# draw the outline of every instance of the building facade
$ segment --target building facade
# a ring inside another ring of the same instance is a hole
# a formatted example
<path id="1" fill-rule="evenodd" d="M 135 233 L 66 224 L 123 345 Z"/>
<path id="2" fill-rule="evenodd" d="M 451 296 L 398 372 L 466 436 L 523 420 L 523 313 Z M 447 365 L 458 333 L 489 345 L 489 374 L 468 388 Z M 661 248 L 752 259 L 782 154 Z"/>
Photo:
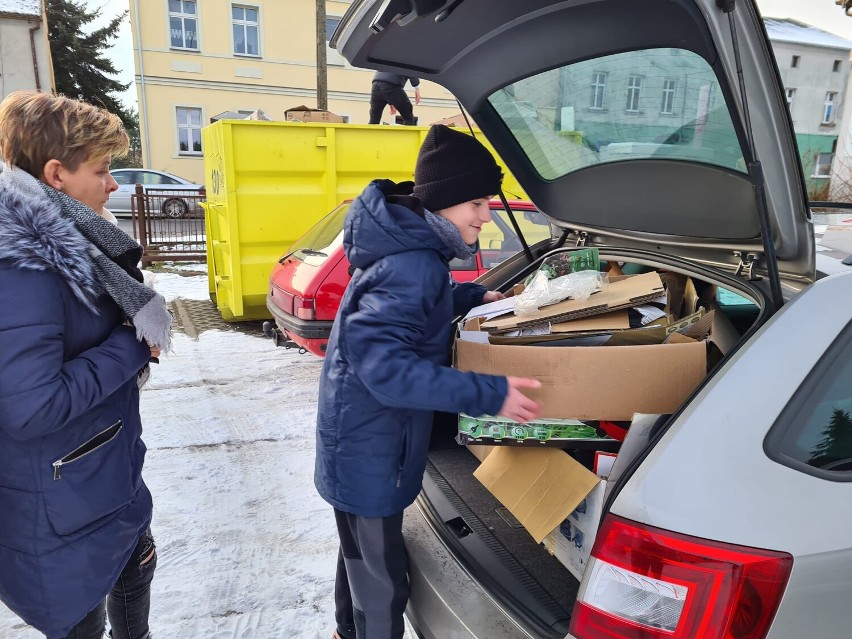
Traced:
<path id="1" fill-rule="evenodd" d="M 773 48 L 792 119 L 810 200 L 828 200 L 832 175 L 832 168 L 838 139 L 846 127 L 847 118 L 843 117 L 846 104 L 852 42 L 808 25 L 789 19 L 766 18 L 764 22 Z"/>
<path id="2" fill-rule="evenodd" d="M 284 110 L 301 105 L 317 108 L 316 0 L 130 0 L 130 9 L 144 166 L 167 171 L 195 181 L 203 181 L 203 153 L 200 129 L 218 115 L 229 111 L 242 115 L 261 109 L 271 120 L 285 120 Z M 326 47 L 328 110 L 346 117 L 350 123 L 367 124 L 372 72 L 350 67 L 336 51 Z M 421 82 L 421 104 L 414 109 L 420 123 L 427 124 L 459 112 L 454 99 L 445 89 L 430 82 Z M 351 2 L 330 0 L 326 2 L 325 38 L 330 37 Z M 383 121 L 394 121 L 386 108 Z M 407 86 L 407 93 L 413 98 L 413 90 Z"/>
<path id="3" fill-rule="evenodd" d="M 0 99 L 16 90 L 33 89 L 51 92 L 55 89 L 51 56 L 47 32 L 47 25 L 42 0 L 0 0 L 0 81 Z"/>

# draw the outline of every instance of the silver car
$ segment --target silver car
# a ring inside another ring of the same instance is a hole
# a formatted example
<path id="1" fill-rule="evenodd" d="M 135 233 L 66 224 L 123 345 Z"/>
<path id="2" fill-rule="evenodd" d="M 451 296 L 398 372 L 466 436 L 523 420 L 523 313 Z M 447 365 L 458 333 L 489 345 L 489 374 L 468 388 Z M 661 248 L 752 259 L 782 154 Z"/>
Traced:
<path id="1" fill-rule="evenodd" d="M 150 213 L 157 216 L 173 218 L 182 218 L 203 215 L 203 208 L 199 205 L 206 193 L 206 188 L 202 185 L 166 172 L 138 168 L 112 169 L 111 174 L 120 187 L 111 194 L 106 206 L 111 212 L 119 216 L 129 216 L 132 211 L 132 197 L 136 194 L 136 184 L 142 185 L 144 193 L 149 193 L 150 197 L 147 201 L 151 207 Z"/>
<path id="2" fill-rule="evenodd" d="M 423 490 L 404 518 L 412 587 L 407 616 L 420 637 L 499 639 L 576 637 L 580 639 L 651 638 L 833 639 L 848 636 L 852 621 L 852 548 L 846 504 L 852 495 L 852 275 L 841 265 L 825 279 L 815 266 L 814 231 L 788 108 L 762 21 L 753 0 L 477 0 L 354 1 L 331 40 L 353 66 L 413 75 L 442 84 L 458 99 L 553 226 L 554 238 L 527 248 L 480 279 L 490 287 L 507 290 L 548 257 L 578 247 L 598 247 L 602 260 L 628 269 L 651 269 L 689 276 L 702 287 L 703 302 L 730 325 L 733 345 L 712 364 L 704 382 L 673 415 L 636 415 L 612 468 L 592 555 L 579 579 L 545 550 L 471 474 L 480 462 L 455 441 L 456 419 L 436 420 Z"/>

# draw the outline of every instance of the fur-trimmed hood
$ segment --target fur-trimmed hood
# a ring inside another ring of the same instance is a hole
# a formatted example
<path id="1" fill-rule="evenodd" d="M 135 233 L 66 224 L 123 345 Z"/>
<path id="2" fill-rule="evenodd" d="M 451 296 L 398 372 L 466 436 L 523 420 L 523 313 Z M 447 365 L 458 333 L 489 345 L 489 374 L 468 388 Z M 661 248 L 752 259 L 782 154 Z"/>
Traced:
<path id="1" fill-rule="evenodd" d="M 77 230 L 72 221 L 60 215 L 60 208 L 43 194 L 35 192 L 26 182 L 34 179 L 20 169 L 11 169 L 6 165 L 0 167 L 0 259 L 17 268 L 54 271 L 64 279 L 77 298 L 87 306 L 93 309 L 92 300 L 102 291 L 96 280 L 93 264 L 89 254 L 90 244 Z"/>

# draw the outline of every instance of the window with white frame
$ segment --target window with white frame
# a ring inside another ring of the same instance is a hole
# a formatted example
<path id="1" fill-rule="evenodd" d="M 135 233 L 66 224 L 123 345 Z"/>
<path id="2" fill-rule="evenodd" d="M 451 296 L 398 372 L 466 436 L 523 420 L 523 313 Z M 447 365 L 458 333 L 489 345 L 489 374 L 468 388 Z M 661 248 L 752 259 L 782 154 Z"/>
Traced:
<path id="1" fill-rule="evenodd" d="M 626 107 L 626 111 L 632 113 L 638 113 L 639 111 L 641 86 L 642 84 L 642 76 L 632 75 L 629 78 L 628 85 Z"/>
<path id="2" fill-rule="evenodd" d="M 202 121 L 202 112 L 201 108 L 189 107 L 176 107 L 176 115 L 178 138 L 178 149 L 180 155 L 200 155 L 202 152 L 201 133 Z"/>
<path id="3" fill-rule="evenodd" d="M 169 0 L 170 47 L 174 48 L 198 50 L 197 28 L 197 2 L 193 0 Z"/>
<path id="4" fill-rule="evenodd" d="M 591 90 L 591 96 L 590 109 L 603 109 L 605 105 L 605 93 L 607 77 L 607 73 L 597 72 L 592 73 Z"/>
<path id="5" fill-rule="evenodd" d="M 676 85 L 676 80 L 672 78 L 668 78 L 664 80 L 663 87 L 661 109 L 661 114 L 665 114 L 670 115 L 674 113 L 673 107 L 674 105 L 674 100 Z"/>
<path id="6" fill-rule="evenodd" d="M 826 93 L 824 105 L 823 118 L 821 124 L 826 125 L 833 124 L 835 119 L 836 102 L 838 93 L 830 91 Z"/>
<path id="7" fill-rule="evenodd" d="M 260 56 L 259 45 L 259 30 L 260 28 L 258 16 L 259 12 L 258 7 L 254 6 L 240 5 L 232 5 L 232 23 L 234 50 L 234 54 L 241 55 L 256 56 Z"/>
<path id="8" fill-rule="evenodd" d="M 785 91 L 786 99 L 788 106 L 788 108 L 792 108 L 793 102 L 795 97 L 796 89 L 794 88 L 786 88 Z"/>
<path id="9" fill-rule="evenodd" d="M 834 153 L 819 153 L 816 157 L 813 174 L 812 177 L 817 178 L 827 178 L 831 176 L 831 167 L 834 156 Z"/>

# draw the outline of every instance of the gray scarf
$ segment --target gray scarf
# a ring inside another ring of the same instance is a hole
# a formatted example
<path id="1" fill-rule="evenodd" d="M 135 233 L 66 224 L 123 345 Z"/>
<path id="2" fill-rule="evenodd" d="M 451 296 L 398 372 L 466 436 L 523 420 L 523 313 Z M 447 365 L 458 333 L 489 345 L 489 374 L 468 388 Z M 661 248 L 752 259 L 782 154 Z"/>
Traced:
<path id="1" fill-rule="evenodd" d="M 43 183 L 21 169 L 10 169 L 6 164 L 0 168 L 0 186 L 10 186 L 32 197 L 47 198 L 58 206 L 59 214 L 72 222 L 77 230 L 89 243 L 89 255 L 98 283 L 122 310 L 135 328 L 137 339 L 145 340 L 165 353 L 171 350 L 171 330 L 172 316 L 163 297 L 144 284 L 142 274 L 137 265 L 143 253 L 139 244 L 120 229 L 77 200 Z M 94 291 L 85 290 L 89 307 L 94 309 Z"/>
<path id="2" fill-rule="evenodd" d="M 426 220 L 432 229 L 453 253 L 454 257 L 465 260 L 476 254 L 478 247 L 478 243 L 469 245 L 464 242 L 459 230 L 452 222 L 441 216 L 435 214 L 427 210 L 424 210 Z"/>

